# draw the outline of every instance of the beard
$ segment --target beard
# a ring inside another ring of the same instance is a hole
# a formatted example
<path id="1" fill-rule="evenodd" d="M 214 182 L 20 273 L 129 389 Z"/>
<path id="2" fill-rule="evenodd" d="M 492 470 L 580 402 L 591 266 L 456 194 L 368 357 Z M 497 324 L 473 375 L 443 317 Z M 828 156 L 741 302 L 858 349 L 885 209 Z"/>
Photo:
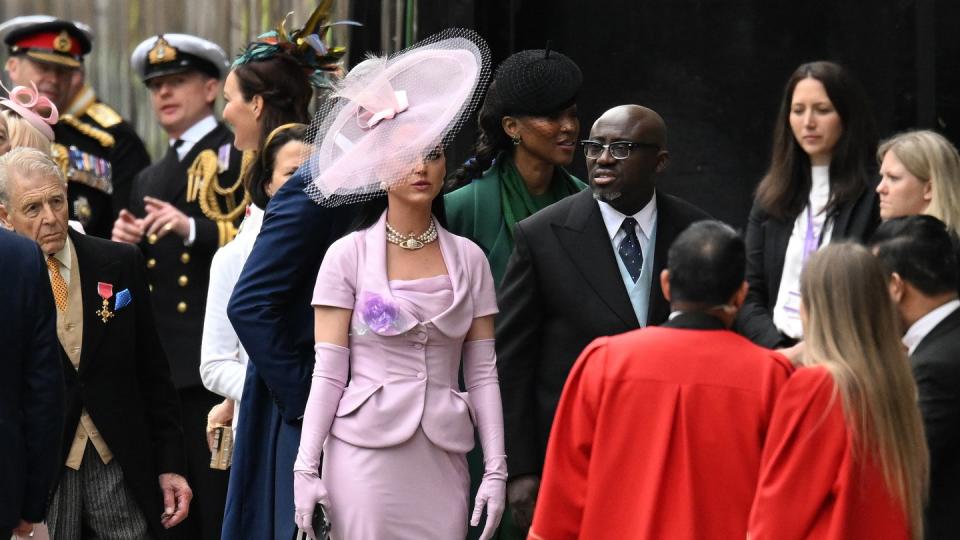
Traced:
<path id="1" fill-rule="evenodd" d="M 621 197 L 622 193 L 621 192 L 612 190 L 608 191 L 599 190 L 595 187 L 591 186 L 592 195 L 595 200 L 605 202 L 610 202 L 615 200 Z"/>

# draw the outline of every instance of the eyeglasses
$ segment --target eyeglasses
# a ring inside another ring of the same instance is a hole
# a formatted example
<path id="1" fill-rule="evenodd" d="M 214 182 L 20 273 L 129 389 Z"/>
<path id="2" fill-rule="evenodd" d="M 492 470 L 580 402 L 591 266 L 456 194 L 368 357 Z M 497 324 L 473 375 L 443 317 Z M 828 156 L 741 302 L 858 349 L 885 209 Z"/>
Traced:
<path id="1" fill-rule="evenodd" d="M 606 144 L 591 140 L 584 140 L 579 143 L 583 147 L 584 155 L 590 159 L 599 159 L 607 148 L 614 159 L 621 160 L 627 159 L 630 155 L 631 150 L 635 148 L 653 148 L 659 150 L 660 146 L 654 143 L 646 143 L 626 141 L 618 141 Z"/>

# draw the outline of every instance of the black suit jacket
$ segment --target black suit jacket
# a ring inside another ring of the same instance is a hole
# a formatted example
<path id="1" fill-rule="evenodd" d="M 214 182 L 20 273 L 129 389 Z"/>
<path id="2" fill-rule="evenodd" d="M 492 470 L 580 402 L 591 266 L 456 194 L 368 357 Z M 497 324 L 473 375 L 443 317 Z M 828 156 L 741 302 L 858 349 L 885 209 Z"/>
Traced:
<path id="1" fill-rule="evenodd" d="M 150 196 L 170 203 L 187 216 L 194 219 L 196 236 L 192 245 L 184 247 L 183 238 L 176 234 L 168 234 L 154 244 L 144 241 L 140 245 L 147 262 L 147 274 L 151 290 L 158 332 L 167 353 L 174 382 L 178 389 L 202 386 L 199 369 L 202 332 L 209 281 L 209 272 L 213 256 L 222 243 L 217 223 L 207 217 L 201 210 L 197 200 L 187 201 L 188 171 L 200 153 L 207 150 L 217 153 L 225 145 L 230 153 L 228 168 L 218 174 L 217 181 L 221 187 L 228 188 L 236 183 L 241 166 L 242 153 L 233 148 L 233 133 L 220 122 L 216 127 L 193 146 L 182 160 L 178 160 L 175 150 L 171 148 L 163 159 L 141 171 L 134 182 L 130 210 L 139 217 L 145 216 L 143 197 Z M 240 205 L 243 193 L 242 187 L 233 196 L 234 205 Z"/>
<path id="2" fill-rule="evenodd" d="M 735 329 L 740 333 L 757 344 L 770 348 L 778 348 L 795 344 L 794 340 L 780 333 L 773 322 L 773 310 L 777 300 L 783 269 L 786 251 L 795 221 L 785 221 L 771 216 L 755 202 L 751 210 L 746 231 L 747 269 L 747 280 L 749 284 L 749 292 L 736 320 Z M 865 189 L 858 198 L 851 203 L 842 205 L 836 212 L 831 241 L 847 240 L 866 242 L 880 223 L 879 210 L 874 183 Z"/>
<path id="3" fill-rule="evenodd" d="M 497 321 L 496 337 L 499 373 L 504 410 L 506 445 L 510 475 L 540 474 L 553 417 L 566 378 L 578 355 L 595 338 L 624 332 L 637 328 L 639 324 L 626 291 L 599 207 L 590 190 L 584 190 L 544 209 L 519 223 L 514 232 L 515 245 L 497 298 L 501 311 Z M 657 192 L 657 231 L 647 324 L 656 325 L 668 320 L 669 308 L 660 288 L 659 274 L 666 265 L 667 252 L 674 239 L 692 222 L 710 218 L 705 212 L 675 197 Z"/>
<path id="4" fill-rule="evenodd" d="M 164 536 L 159 519 L 163 509 L 158 480 L 159 474 L 169 472 L 185 475 L 185 460 L 178 398 L 156 329 L 144 272 L 143 258 L 135 246 L 108 241 L 80 234 L 71 229 L 69 234 L 76 251 L 83 305 L 83 335 L 79 369 L 75 369 L 64 352 L 62 360 L 66 383 L 66 416 L 61 463 L 66 460 L 82 410 L 85 408 L 122 469 L 125 481 L 142 510 L 154 536 Z M 114 295 L 107 301 L 114 315 L 105 324 L 96 313 L 103 303 L 98 291 L 99 282 L 112 284 Z M 133 301 L 119 309 L 115 308 L 118 292 L 128 289 Z"/>
<path id="5" fill-rule="evenodd" d="M 943 320 L 921 341 L 911 356 L 912 367 L 918 388 L 920 409 L 922 413 L 930 456 L 930 486 L 928 506 L 925 513 L 925 535 L 926 540 L 955 539 L 960 538 L 960 351 L 960 308 Z"/>
<path id="6" fill-rule="evenodd" d="M 37 244 L 0 228 L 0 307 L 0 425 L 0 534 L 18 525 L 20 519 L 38 523 L 45 517 L 49 490 L 57 470 L 58 449 L 63 423 L 63 381 L 56 330 L 56 313 L 46 266 Z"/>

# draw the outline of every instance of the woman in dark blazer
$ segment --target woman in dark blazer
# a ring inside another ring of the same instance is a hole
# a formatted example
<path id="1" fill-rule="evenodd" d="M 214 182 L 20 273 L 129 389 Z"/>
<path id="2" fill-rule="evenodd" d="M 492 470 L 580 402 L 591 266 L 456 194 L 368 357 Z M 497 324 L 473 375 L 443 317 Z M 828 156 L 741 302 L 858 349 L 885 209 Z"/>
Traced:
<path id="1" fill-rule="evenodd" d="M 876 137 L 872 118 L 863 89 L 844 68 L 832 62 L 818 61 L 798 66 L 786 84 L 774 133 L 771 165 L 758 187 L 746 230 L 748 296 L 737 320 L 737 330 L 756 343 L 771 348 L 790 347 L 802 339 L 799 311 L 799 276 L 804 263 L 813 252 L 832 241 L 843 239 L 866 241 L 879 222 L 875 188 L 877 182 L 873 166 Z"/>

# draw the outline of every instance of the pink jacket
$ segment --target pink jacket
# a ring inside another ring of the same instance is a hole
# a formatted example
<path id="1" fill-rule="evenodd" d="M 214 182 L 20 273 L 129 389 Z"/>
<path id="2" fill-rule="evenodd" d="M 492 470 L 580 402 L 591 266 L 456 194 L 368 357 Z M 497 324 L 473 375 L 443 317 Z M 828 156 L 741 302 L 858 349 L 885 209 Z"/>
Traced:
<path id="1" fill-rule="evenodd" d="M 355 446 L 377 448 L 393 446 L 408 440 L 420 426 L 433 443 L 447 451 L 465 453 L 474 446 L 475 415 L 468 393 L 459 391 L 458 376 L 463 342 L 474 318 L 495 314 L 497 309 L 491 272 L 481 249 L 471 241 L 452 234 L 438 226 L 440 248 L 452 282 L 454 299 L 452 305 L 434 319 L 421 323 L 393 299 L 386 274 L 385 213 L 373 227 L 349 234 L 331 245 L 321 265 L 312 304 L 352 309 L 350 344 L 350 381 L 339 403 L 330 434 Z"/>

